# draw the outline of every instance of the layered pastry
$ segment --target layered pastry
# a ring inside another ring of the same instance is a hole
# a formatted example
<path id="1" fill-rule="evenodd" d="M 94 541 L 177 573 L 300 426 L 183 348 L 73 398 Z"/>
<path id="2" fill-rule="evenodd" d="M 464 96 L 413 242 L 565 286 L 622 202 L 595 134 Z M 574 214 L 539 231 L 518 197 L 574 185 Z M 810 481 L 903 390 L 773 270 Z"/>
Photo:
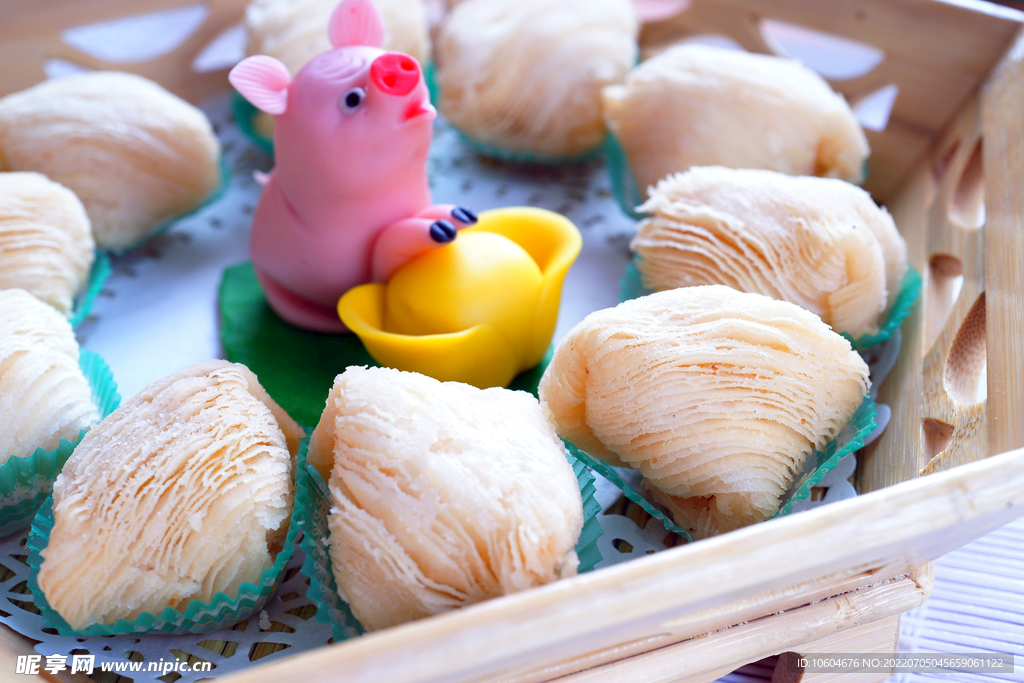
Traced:
<path id="1" fill-rule="evenodd" d="M 652 217 L 641 222 L 632 244 L 643 285 L 651 291 L 706 284 L 724 284 L 741 291 L 758 293 L 797 304 L 811 311 L 837 331 L 856 337 L 877 333 L 884 314 L 895 299 L 906 271 L 906 246 L 887 210 L 878 207 L 864 190 L 840 180 L 791 176 L 769 171 L 700 167 L 662 179 L 650 192 L 650 198 L 640 209 Z"/>
<path id="2" fill-rule="evenodd" d="M 575 547 L 583 524 L 581 494 L 564 448 L 532 395 L 496 388 L 482 390 L 455 382 L 443 383 L 423 375 L 382 368 L 350 368 L 336 379 L 321 420 L 310 441 L 309 462 L 329 484 L 331 510 L 328 521 L 331 563 L 339 591 L 366 630 L 379 629 L 547 583 L 575 574 L 578 563 Z"/>
<path id="3" fill-rule="evenodd" d="M 859 182 L 869 150 L 867 140 L 848 104 L 821 77 L 795 60 L 687 43 L 669 49 L 641 63 L 628 74 L 624 83 L 603 89 L 604 114 L 609 130 L 616 136 L 625 153 L 635 182 L 641 193 L 667 175 L 696 166 L 720 165 L 729 167 L 767 169 L 793 175 L 813 175 Z"/>
<path id="4" fill-rule="evenodd" d="M 807 456 L 836 437 L 860 405 L 869 385 L 867 366 L 850 344 L 813 314 L 795 305 L 717 285 L 676 289 L 643 297 L 589 315 L 560 342 L 540 384 L 540 397 L 559 435 L 588 453 L 615 466 L 638 468 L 655 495 L 670 508 L 678 524 L 700 539 L 772 517 Z"/>
<path id="5" fill-rule="evenodd" d="M 74 629 L 81 630 L 95 624 L 109 624 L 172 607 L 184 612 L 193 600 L 207 602 L 220 591 L 234 600 L 242 583 L 258 583 L 263 572 L 271 566 L 285 539 L 293 500 L 294 457 L 303 431 L 266 393 L 247 367 L 222 361 L 211 361 L 187 368 L 147 386 L 86 435 L 57 478 L 53 492 L 53 525 L 37 579 L 51 607 Z"/>
<path id="6" fill-rule="evenodd" d="M 441 96 L 440 109 L 450 122 L 472 140 L 511 153 L 554 159 L 579 156 L 599 147 L 606 133 L 601 113 L 600 91 L 605 86 L 620 81 L 636 60 L 638 23 L 630 0 L 465 0 L 453 8 L 441 28 L 434 51 Z"/>
<path id="7" fill-rule="evenodd" d="M 246 9 L 245 24 L 248 31 L 247 55 L 269 55 L 281 61 L 293 76 L 316 55 L 333 49 L 326 30 L 332 14 L 338 5 L 338 0 L 252 0 Z M 383 20 L 385 27 L 383 49 L 406 53 L 423 63 L 429 60 L 430 50 L 425 0 L 372 0 Z"/>
<path id="8" fill-rule="evenodd" d="M 70 324 L 59 312 L 26 291 L 18 289 L 2 289 L 0 293 L 0 425 L 0 464 L 11 458 L 29 456 L 38 448 L 52 450 L 58 447 L 61 439 L 74 442 L 83 430 L 95 424 L 100 416 L 91 396 L 91 389 L 79 365 L 79 348 Z"/>
<path id="9" fill-rule="evenodd" d="M 0 289 L 18 288 L 26 290 L 66 315 L 71 312 L 75 295 L 86 283 L 95 255 L 95 245 L 88 217 L 82 204 L 73 192 L 37 173 L 0 173 Z"/>
<path id="10" fill-rule="evenodd" d="M 97 245 L 104 249 L 124 250 L 141 242 L 168 220 L 199 207 L 220 186 L 220 147 L 207 117 L 198 109 L 143 77 L 119 72 L 91 72 L 48 81 L 0 99 L 0 171 L 37 171 L 75 192 L 89 215 Z"/>

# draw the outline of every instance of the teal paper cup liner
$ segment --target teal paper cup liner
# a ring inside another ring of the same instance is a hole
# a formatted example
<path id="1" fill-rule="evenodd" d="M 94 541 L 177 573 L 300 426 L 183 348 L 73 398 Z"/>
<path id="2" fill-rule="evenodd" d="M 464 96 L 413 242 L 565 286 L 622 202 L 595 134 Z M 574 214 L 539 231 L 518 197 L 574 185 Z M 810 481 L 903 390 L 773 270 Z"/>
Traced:
<path id="1" fill-rule="evenodd" d="M 854 350 L 863 350 L 888 340 L 900 327 L 921 294 L 922 280 L 920 274 L 908 263 L 906 273 L 902 281 L 896 299 L 888 310 L 878 333 L 871 335 L 863 335 L 855 339 L 845 332 L 839 333 L 850 342 Z M 620 301 L 627 301 L 653 293 L 645 288 L 637 264 L 641 257 L 635 254 L 633 258 L 627 265 L 625 273 L 620 280 Z"/>
<path id="2" fill-rule="evenodd" d="M 304 530 L 300 546 L 305 555 L 302 571 L 312 580 L 306 594 L 317 606 L 316 620 L 332 626 L 334 643 L 362 634 L 364 631 L 347 604 L 339 595 L 331 564 L 328 541 L 329 488 L 316 469 L 307 465 L 308 438 L 301 442 L 298 461 L 299 473 L 296 494 L 296 504 L 293 520 L 298 516 L 298 525 Z M 577 477 L 583 501 L 584 524 L 576 549 L 579 560 L 578 573 L 589 572 L 602 559 L 597 542 L 603 531 L 597 518 L 602 508 L 595 498 L 596 489 L 594 477 L 585 464 L 570 453 L 567 457 Z"/>
<path id="3" fill-rule="evenodd" d="M 636 220 L 641 220 L 647 216 L 636 209 L 644 203 L 645 199 L 637 185 L 629 165 L 628 159 L 616 136 L 610 132 L 606 138 L 604 148 L 606 165 L 609 176 L 612 193 L 621 210 L 628 216 Z"/>
<path id="4" fill-rule="evenodd" d="M 109 636 L 142 633 L 162 633 L 170 635 L 180 635 L 186 633 L 210 633 L 231 627 L 245 620 L 262 607 L 281 581 L 285 568 L 295 551 L 295 540 L 299 530 L 296 524 L 290 525 L 284 547 L 276 556 L 272 565 L 264 570 L 257 585 L 245 583 L 240 586 L 237 597 L 232 598 L 224 593 L 216 593 L 210 601 L 194 600 L 187 603 L 183 612 L 167 606 L 158 614 L 147 612 L 138 615 L 132 620 L 120 620 L 114 625 L 97 624 L 77 632 L 50 606 L 39 586 L 39 568 L 43 561 L 41 552 L 48 545 L 53 524 L 53 497 L 47 499 L 32 522 L 32 529 L 27 546 L 29 553 L 29 587 L 32 591 L 33 601 L 42 614 L 44 627 L 55 629 L 60 636 Z"/>
<path id="5" fill-rule="evenodd" d="M 94 302 L 107 280 L 111 272 L 111 264 L 109 255 L 104 251 L 98 249 L 87 281 L 83 289 L 76 298 L 69 319 L 72 326 L 76 327 L 85 320 L 92 308 Z"/>
<path id="6" fill-rule="evenodd" d="M 219 160 L 219 173 L 220 181 L 217 187 L 197 205 L 191 209 L 182 213 L 166 217 L 157 222 L 145 236 L 137 242 L 126 247 L 117 249 L 110 249 L 111 253 L 118 256 L 144 245 L 153 239 L 165 233 L 177 222 L 193 215 L 204 209 L 222 197 L 230 186 L 231 174 L 226 156 L 222 153 Z"/>
<path id="7" fill-rule="evenodd" d="M 846 456 L 860 449 L 876 425 L 876 405 L 870 396 L 865 396 L 860 406 L 837 437 L 831 441 L 820 451 L 816 450 L 805 461 L 803 470 L 796 475 L 795 481 L 782 499 L 780 509 L 773 518 L 781 517 L 791 513 L 795 504 L 809 497 L 812 489 Z M 568 449 L 580 460 L 603 476 L 623 492 L 627 499 L 641 506 L 645 511 L 664 525 L 666 529 L 678 535 L 688 542 L 694 541 L 689 533 L 674 523 L 671 517 L 658 506 L 650 502 L 641 490 L 635 489 L 619 475 L 616 469 L 580 450 L 571 444 L 566 443 Z"/>
<path id="8" fill-rule="evenodd" d="M 75 630 L 50 606 L 38 583 L 39 570 L 43 560 L 41 552 L 48 544 L 54 521 L 52 510 L 52 497 L 48 497 L 34 519 L 26 547 L 29 552 L 28 561 L 30 572 L 28 583 L 34 603 L 41 613 L 44 627 L 54 628 L 61 636 L 99 636 L 153 633 L 176 635 L 191 633 L 203 634 L 230 627 L 261 609 L 278 586 L 284 570 L 294 551 L 296 538 L 299 530 L 293 516 L 283 548 L 279 551 L 272 566 L 263 571 L 258 584 L 243 583 L 239 586 L 237 596 L 233 598 L 222 592 L 216 593 L 209 602 L 194 600 L 187 603 L 183 612 L 167 606 L 158 614 L 144 613 L 132 620 L 122 619 L 111 625 L 97 624 L 81 630 Z"/>
<path id="9" fill-rule="evenodd" d="M 240 94 L 236 91 L 232 91 L 231 111 L 236 124 L 244 136 L 258 149 L 269 157 L 274 158 L 274 143 L 272 137 L 261 134 L 256 128 L 256 120 L 261 112 Z"/>
<path id="10" fill-rule="evenodd" d="M 73 442 L 61 438 L 57 448 L 50 450 L 40 448 L 30 455 L 23 457 L 12 457 L 0 466 L 0 536 L 5 536 L 30 525 L 33 516 L 51 492 L 53 481 L 86 432 L 84 429 Z M 101 419 L 113 412 L 119 406 L 120 398 L 110 369 L 99 355 L 86 350 L 80 350 L 79 365 L 92 390 L 92 400 L 99 410 Z"/>

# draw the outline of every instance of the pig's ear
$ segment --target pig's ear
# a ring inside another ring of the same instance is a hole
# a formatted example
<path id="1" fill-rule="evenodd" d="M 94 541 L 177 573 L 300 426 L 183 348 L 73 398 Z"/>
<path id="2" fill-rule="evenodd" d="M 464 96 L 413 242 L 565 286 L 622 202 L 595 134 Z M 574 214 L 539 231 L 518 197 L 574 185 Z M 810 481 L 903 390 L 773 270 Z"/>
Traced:
<path id="1" fill-rule="evenodd" d="M 263 55 L 257 55 L 246 58 L 235 66 L 229 73 L 228 78 L 230 83 L 239 93 L 260 110 L 273 115 L 282 115 L 287 108 L 288 87 L 291 81 L 291 76 L 285 65 L 275 58 Z"/>
<path id="2" fill-rule="evenodd" d="M 336 48 L 352 45 L 364 45 L 374 47 L 381 47 L 384 41 L 385 27 L 379 12 L 371 0 L 342 0 L 333 13 L 329 23 L 328 34 L 332 46 Z"/>

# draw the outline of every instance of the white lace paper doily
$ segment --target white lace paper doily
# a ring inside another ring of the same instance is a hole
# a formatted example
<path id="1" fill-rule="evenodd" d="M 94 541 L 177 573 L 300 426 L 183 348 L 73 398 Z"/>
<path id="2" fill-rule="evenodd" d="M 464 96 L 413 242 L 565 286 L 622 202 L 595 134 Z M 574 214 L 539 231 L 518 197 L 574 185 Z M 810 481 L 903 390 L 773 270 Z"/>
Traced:
<path id="1" fill-rule="evenodd" d="M 217 284 L 225 266 L 248 259 L 248 228 L 259 191 L 251 172 L 269 170 L 271 161 L 251 147 L 230 120 L 228 94 L 212 98 L 204 107 L 221 139 L 233 176 L 230 188 L 221 199 L 184 220 L 142 248 L 114 260 L 112 276 L 78 335 L 83 346 L 101 354 L 112 368 L 122 396 L 131 396 L 145 385 L 184 366 L 221 356 L 216 317 Z M 582 253 L 566 279 L 556 341 L 591 311 L 619 303 L 619 279 L 630 257 L 628 246 L 635 224 L 620 212 L 612 196 L 607 175 L 599 161 L 573 167 L 530 168 L 487 161 L 463 146 L 447 123 L 438 121 L 428 167 L 435 201 L 465 205 L 476 211 L 512 205 L 540 206 L 567 215 L 580 229 L 585 240 Z M 308 580 L 299 570 L 303 557 L 297 550 L 281 586 L 262 612 L 233 628 L 205 635 L 163 636 L 62 637 L 43 628 L 27 590 L 25 533 L 0 540 L 0 576 L 6 602 L 0 609 L 0 622 L 37 642 L 35 652 L 44 655 L 95 654 L 97 671 L 103 662 L 190 660 L 211 662 L 212 672 L 161 673 L 144 671 L 128 674 L 135 682 L 204 680 L 327 645 L 331 630 L 311 617 L 315 609 L 305 595 Z M 597 498 L 605 511 L 599 518 L 605 533 L 598 542 L 604 559 L 597 567 L 609 566 L 675 545 L 678 539 L 636 505 L 626 502 L 617 488 L 597 476 Z M 825 495 L 807 503 L 807 508 L 855 493 L 846 480 L 856 464 L 852 459 L 840 465 L 822 485 Z M 898 340 L 873 361 L 874 368 L 882 370 L 898 348 Z"/>

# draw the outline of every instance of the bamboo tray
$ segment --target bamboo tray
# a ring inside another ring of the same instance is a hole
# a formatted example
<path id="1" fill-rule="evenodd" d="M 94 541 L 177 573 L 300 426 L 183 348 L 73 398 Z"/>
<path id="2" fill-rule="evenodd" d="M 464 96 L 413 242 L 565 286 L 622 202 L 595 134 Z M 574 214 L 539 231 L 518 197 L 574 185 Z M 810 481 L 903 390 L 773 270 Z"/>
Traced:
<path id="1" fill-rule="evenodd" d="M 930 561 L 1024 513 L 1024 347 L 1015 334 L 1024 323 L 1024 15 L 974 0 L 693 0 L 685 12 L 644 26 L 641 40 L 647 51 L 692 36 L 723 35 L 751 51 L 773 52 L 761 20 L 770 19 L 848 38 L 881 49 L 885 58 L 867 74 L 831 83 L 854 104 L 892 84 L 900 88 L 884 131 L 867 131 L 873 151 L 867 189 L 889 208 L 908 243 L 908 256 L 925 280 L 923 297 L 904 324 L 902 354 L 878 398 L 893 407 L 892 422 L 883 437 L 861 454 L 857 477 L 863 496 L 660 553 L 538 589 L 355 639 L 221 679 L 249 683 L 300 677 L 307 680 L 384 681 L 707 681 L 769 654 L 811 652 L 894 652 L 899 614 L 926 600 L 931 584 Z M 188 4 L 188 0 L 56 0 L 46 3 L 8 3 L 0 30 L 0 95 L 44 79 L 43 62 L 58 58 L 90 67 L 138 71 L 194 101 L 225 86 L 224 71 L 193 74 L 192 61 L 209 42 L 239 20 L 245 0 L 208 0 L 206 22 L 180 47 L 151 62 L 112 65 L 73 49 L 59 39 L 63 28 Z M 5 631 L 0 639 L 0 661 L 25 651 L 26 641 Z M 775 680 L 844 680 L 840 675 L 792 674 L 780 665 Z M 855 679 L 884 680 L 885 673 Z"/>

